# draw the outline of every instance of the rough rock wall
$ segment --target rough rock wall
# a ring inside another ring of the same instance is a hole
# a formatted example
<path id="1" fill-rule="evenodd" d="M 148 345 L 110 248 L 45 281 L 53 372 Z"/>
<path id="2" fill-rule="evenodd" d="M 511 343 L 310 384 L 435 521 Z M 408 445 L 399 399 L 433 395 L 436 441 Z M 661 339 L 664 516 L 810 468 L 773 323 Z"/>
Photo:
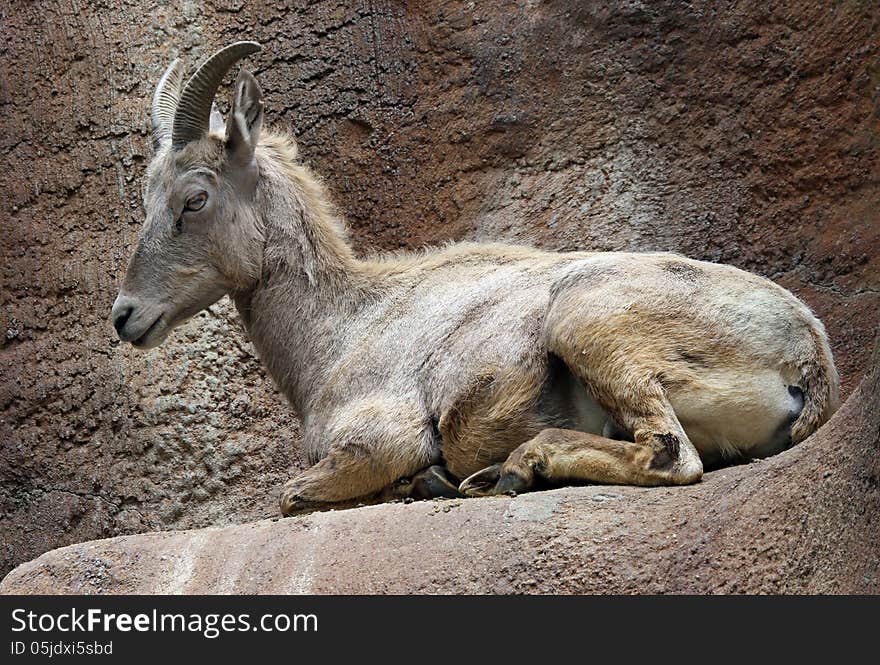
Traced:
<path id="1" fill-rule="evenodd" d="M 163 68 L 178 53 L 193 64 L 220 46 L 239 38 L 257 39 L 265 48 L 251 63 L 267 96 L 267 122 L 287 124 L 298 135 L 302 154 L 326 179 L 360 249 L 397 249 L 461 238 L 514 240 L 560 249 L 674 249 L 697 258 L 729 262 L 776 279 L 806 300 L 827 324 L 848 393 L 866 368 L 880 304 L 880 162 L 880 11 L 873 2 L 802 2 L 783 7 L 725 1 L 697 7 L 681 2 L 366 2 L 92 2 L 21 3 L 0 0 L 3 41 L 0 45 L 0 262 L 2 317 L 0 363 L 0 573 L 55 546 L 116 534 L 241 522 L 275 514 L 278 485 L 300 466 L 297 422 L 266 377 L 225 301 L 181 328 L 162 348 L 143 355 L 117 343 L 107 317 L 141 221 L 140 181 L 150 154 L 146 103 Z"/>

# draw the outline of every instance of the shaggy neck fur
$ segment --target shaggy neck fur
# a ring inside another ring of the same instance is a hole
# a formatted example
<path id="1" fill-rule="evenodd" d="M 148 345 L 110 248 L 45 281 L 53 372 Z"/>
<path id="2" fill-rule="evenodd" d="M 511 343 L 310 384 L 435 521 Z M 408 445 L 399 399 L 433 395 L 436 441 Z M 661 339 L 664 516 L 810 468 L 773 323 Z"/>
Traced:
<path id="1" fill-rule="evenodd" d="M 257 153 L 260 179 L 256 196 L 264 242 L 261 276 L 253 288 L 233 295 L 251 338 L 269 372 L 302 417 L 307 417 L 327 369 L 326 364 L 335 360 L 334 347 L 351 315 L 371 296 L 374 285 L 367 275 L 366 264 L 357 259 L 347 241 L 343 224 L 333 213 L 323 186 L 307 168 L 296 162 L 296 146 L 291 138 L 270 134 L 262 138 Z"/>

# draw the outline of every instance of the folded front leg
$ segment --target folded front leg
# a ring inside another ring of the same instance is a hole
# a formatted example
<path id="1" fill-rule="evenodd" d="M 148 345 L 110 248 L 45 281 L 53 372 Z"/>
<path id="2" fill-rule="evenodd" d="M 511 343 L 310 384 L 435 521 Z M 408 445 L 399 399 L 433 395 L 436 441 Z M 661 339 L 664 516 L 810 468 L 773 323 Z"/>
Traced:
<path id="1" fill-rule="evenodd" d="M 438 460 L 439 454 L 429 418 L 421 415 L 416 407 L 391 398 L 369 397 L 338 410 L 322 421 L 321 430 L 308 432 L 314 447 L 324 451 L 321 459 L 314 465 L 286 483 L 282 488 L 280 500 L 281 513 L 285 516 L 345 504 L 359 498 L 376 494 L 400 478 L 412 476 Z"/>

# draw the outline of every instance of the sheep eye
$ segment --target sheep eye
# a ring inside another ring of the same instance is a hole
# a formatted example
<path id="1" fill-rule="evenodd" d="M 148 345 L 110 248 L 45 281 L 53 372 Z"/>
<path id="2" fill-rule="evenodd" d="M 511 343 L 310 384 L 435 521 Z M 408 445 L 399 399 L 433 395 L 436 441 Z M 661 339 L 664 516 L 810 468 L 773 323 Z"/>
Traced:
<path id="1" fill-rule="evenodd" d="M 207 194 L 203 192 L 188 198 L 185 205 L 185 210 L 191 212 L 201 210 L 207 202 Z"/>

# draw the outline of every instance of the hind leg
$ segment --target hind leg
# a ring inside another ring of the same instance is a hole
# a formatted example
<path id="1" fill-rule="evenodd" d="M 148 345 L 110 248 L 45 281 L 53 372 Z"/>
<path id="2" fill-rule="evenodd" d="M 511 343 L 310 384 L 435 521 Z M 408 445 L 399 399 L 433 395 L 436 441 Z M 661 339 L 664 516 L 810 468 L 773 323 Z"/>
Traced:
<path id="1" fill-rule="evenodd" d="M 571 430 L 549 428 L 516 449 L 505 462 L 488 467 L 466 479 L 458 489 L 469 496 L 483 496 L 531 490 L 539 481 L 560 485 L 572 482 L 586 482 L 650 486 L 695 483 L 702 475 L 702 466 L 694 450 L 692 454 L 682 448 L 691 445 L 672 436 L 652 437 L 650 443 L 613 440 L 592 434 Z"/>
<path id="2" fill-rule="evenodd" d="M 471 497 L 504 493 L 509 491 L 522 492 L 532 488 L 539 479 L 556 485 L 571 482 L 586 482 L 648 486 L 690 484 L 698 481 L 702 477 L 703 467 L 698 452 L 685 433 L 660 389 L 641 392 L 631 384 L 613 403 L 609 400 L 604 404 L 614 420 L 633 434 L 634 441 L 615 440 L 594 434 L 571 430 L 548 428 L 513 451 L 503 463 L 491 466 L 467 478 L 458 489 Z"/>
<path id="3" fill-rule="evenodd" d="M 573 430 L 547 429 L 515 450 L 504 463 L 483 470 L 465 480 L 459 488 L 468 495 L 496 494 L 511 490 L 520 491 L 531 488 L 538 478 L 559 484 L 569 481 L 639 485 L 668 485 L 694 483 L 702 477 L 703 467 L 698 453 L 679 422 L 667 397 L 658 368 L 649 367 L 652 357 L 641 352 L 637 333 L 623 341 L 621 329 L 598 324 L 573 314 L 570 308 L 555 309 L 547 319 L 548 349 L 562 359 L 573 373 L 588 387 L 596 400 L 622 429 L 632 434 L 633 441 L 622 441 Z"/>

